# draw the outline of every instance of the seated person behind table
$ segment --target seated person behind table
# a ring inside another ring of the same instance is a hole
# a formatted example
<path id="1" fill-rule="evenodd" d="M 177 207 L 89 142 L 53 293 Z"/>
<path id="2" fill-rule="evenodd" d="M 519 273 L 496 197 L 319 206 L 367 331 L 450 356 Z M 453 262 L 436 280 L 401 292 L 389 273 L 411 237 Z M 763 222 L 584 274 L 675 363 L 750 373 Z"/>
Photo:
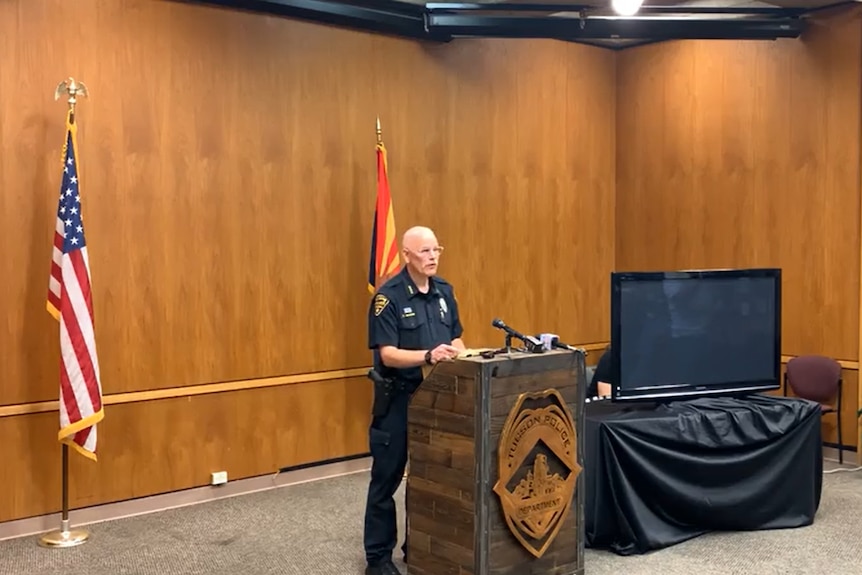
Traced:
<path id="1" fill-rule="evenodd" d="M 586 398 L 599 397 L 606 397 L 611 396 L 612 378 L 610 371 L 610 345 L 604 351 L 598 362 L 592 378 L 586 391 Z"/>

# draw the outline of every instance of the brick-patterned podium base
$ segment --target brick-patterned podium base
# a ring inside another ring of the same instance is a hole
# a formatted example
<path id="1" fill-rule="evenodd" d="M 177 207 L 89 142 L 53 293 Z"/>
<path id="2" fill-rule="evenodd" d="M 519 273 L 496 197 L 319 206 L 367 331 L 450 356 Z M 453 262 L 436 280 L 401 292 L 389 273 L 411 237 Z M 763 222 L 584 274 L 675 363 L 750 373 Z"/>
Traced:
<path id="1" fill-rule="evenodd" d="M 407 484 L 408 575 L 582 575 L 584 571 L 583 550 L 583 489 L 578 488 L 582 453 L 584 358 L 583 352 L 555 351 L 542 354 L 515 353 L 487 359 L 476 357 L 438 364 L 412 398 L 409 414 L 410 471 Z M 513 519 L 514 532 L 506 517 Z"/>

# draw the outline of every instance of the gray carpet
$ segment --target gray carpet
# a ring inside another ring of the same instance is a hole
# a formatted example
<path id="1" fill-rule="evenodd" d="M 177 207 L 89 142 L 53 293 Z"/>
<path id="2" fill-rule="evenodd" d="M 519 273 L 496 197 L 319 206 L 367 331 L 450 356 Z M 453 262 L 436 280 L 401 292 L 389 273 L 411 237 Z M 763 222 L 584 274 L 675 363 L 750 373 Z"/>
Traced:
<path id="1" fill-rule="evenodd" d="M 367 472 L 288 487 L 153 514 L 89 526 L 91 541 L 77 548 L 56 550 L 37 547 L 35 536 L 0 543 L 0 575 L 56 575 L 71 574 L 102 575 L 343 575 L 362 574 L 364 567 L 361 536 Z M 844 472 L 825 475 L 823 499 L 814 525 L 800 529 L 779 531 L 712 534 L 643 556 L 621 557 L 605 552 L 587 551 L 586 570 L 589 575 L 780 575 L 862 574 L 862 472 Z"/>

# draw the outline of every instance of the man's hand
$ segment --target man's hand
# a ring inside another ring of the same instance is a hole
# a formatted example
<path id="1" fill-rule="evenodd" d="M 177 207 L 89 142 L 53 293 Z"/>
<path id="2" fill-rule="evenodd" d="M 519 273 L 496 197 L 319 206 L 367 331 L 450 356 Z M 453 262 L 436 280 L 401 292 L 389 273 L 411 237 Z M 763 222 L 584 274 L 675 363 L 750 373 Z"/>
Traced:
<path id="1" fill-rule="evenodd" d="M 444 361 L 454 359 L 459 355 L 460 351 L 458 348 L 447 344 L 442 344 L 431 350 L 431 360 L 433 365 L 440 361 Z"/>
<path id="2" fill-rule="evenodd" d="M 426 364 L 425 358 L 426 354 L 426 350 L 406 350 L 397 348 L 393 346 L 384 346 L 380 348 L 380 356 L 383 363 L 387 367 L 403 369 L 422 366 Z M 439 361 L 454 359 L 460 353 L 458 348 L 451 345 L 443 344 L 431 349 L 431 361 L 433 365 Z"/>
<path id="3" fill-rule="evenodd" d="M 604 382 L 597 382 L 597 393 L 599 397 L 608 397 L 612 395 L 612 388 L 611 384 Z"/>

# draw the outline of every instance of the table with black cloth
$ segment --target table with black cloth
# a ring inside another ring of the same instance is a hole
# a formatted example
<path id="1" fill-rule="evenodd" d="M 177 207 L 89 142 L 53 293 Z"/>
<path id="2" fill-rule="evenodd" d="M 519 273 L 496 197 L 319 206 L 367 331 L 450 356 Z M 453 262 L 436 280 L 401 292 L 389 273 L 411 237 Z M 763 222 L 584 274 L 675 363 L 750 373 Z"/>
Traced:
<path id="1" fill-rule="evenodd" d="M 820 501 L 822 482 L 821 412 L 818 404 L 801 399 L 759 395 L 737 398 L 701 398 L 664 404 L 635 405 L 602 401 L 586 404 L 584 425 L 585 545 L 592 548 L 607 548 L 621 555 L 633 555 L 667 547 L 711 531 L 726 530 L 738 531 L 797 527 L 812 524 Z"/>

